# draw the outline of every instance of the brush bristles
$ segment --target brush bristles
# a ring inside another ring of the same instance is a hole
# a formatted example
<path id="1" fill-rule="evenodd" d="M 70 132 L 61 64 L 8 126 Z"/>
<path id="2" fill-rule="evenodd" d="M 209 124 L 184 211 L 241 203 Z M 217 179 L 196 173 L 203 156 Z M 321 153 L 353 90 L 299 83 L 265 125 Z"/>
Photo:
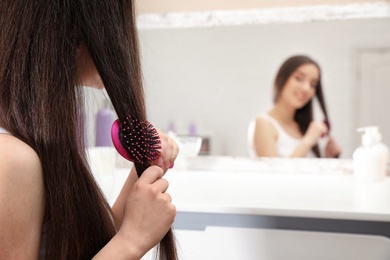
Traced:
<path id="1" fill-rule="evenodd" d="M 152 162 L 158 159 L 160 155 L 161 151 L 161 142 L 157 131 L 150 122 L 147 121 L 141 122 L 137 119 L 132 119 L 131 117 L 127 117 L 125 123 L 124 121 L 119 131 L 119 136 L 121 143 L 126 149 L 132 157 L 134 161 L 144 164 L 148 162 Z"/>

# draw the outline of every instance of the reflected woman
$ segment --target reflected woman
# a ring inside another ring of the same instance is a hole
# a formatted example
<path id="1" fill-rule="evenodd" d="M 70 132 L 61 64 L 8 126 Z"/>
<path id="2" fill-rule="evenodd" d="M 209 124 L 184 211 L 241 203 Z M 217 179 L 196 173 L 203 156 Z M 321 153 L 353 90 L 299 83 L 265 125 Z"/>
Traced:
<path id="1" fill-rule="evenodd" d="M 298 55 L 289 58 L 284 62 L 277 73 L 274 83 L 274 106 L 268 111 L 255 118 L 250 124 L 248 137 L 251 150 L 252 156 L 263 157 L 320 157 L 335 158 L 339 156 L 341 152 L 339 145 L 335 141 L 333 137 L 329 135 L 329 121 L 322 90 L 320 66 L 308 56 Z M 313 108 L 312 101 L 315 95 L 318 100 L 325 119 L 322 121 L 315 121 L 313 117 Z M 327 136 L 327 142 L 322 156 L 318 145 L 319 140 Z"/>

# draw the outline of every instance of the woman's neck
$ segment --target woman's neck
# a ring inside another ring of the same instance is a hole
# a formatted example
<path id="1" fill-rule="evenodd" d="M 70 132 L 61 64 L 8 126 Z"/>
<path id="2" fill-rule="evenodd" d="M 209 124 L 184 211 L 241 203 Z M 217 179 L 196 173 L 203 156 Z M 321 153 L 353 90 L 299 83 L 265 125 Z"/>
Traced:
<path id="1" fill-rule="evenodd" d="M 280 102 L 276 102 L 274 106 L 270 111 L 270 115 L 271 115 L 277 119 L 281 122 L 286 123 L 290 123 L 295 122 L 294 118 L 296 110 L 296 109 L 289 106 Z"/>

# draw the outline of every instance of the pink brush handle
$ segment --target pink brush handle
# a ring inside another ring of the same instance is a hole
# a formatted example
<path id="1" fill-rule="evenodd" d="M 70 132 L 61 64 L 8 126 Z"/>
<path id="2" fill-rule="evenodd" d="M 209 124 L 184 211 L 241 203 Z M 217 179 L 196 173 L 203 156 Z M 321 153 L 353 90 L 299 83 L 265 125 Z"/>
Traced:
<path id="1" fill-rule="evenodd" d="M 119 130 L 120 126 L 118 118 L 117 120 L 115 120 L 111 128 L 111 137 L 115 148 L 121 156 L 130 161 L 133 162 L 134 160 L 128 152 L 122 145 L 119 138 Z M 174 164 L 173 162 L 172 165 L 168 168 L 173 168 Z"/>

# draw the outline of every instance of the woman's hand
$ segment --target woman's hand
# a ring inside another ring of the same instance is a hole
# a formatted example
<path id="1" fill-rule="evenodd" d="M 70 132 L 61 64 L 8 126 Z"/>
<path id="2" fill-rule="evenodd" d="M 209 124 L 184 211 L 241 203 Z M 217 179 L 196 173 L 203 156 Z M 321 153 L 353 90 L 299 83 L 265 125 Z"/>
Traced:
<path id="1" fill-rule="evenodd" d="M 173 166 L 175 160 L 178 154 L 179 150 L 178 146 L 175 141 L 166 134 L 162 132 L 158 129 L 156 129 L 159 135 L 159 136 L 161 143 L 161 153 L 160 157 L 152 164 L 159 166 L 164 170 L 164 174 L 171 166 Z"/>
<path id="2" fill-rule="evenodd" d="M 325 148 L 325 156 L 328 158 L 337 158 L 341 154 L 341 150 L 340 146 L 336 143 L 335 139 L 331 136 L 330 135 L 327 144 Z"/>
<path id="3" fill-rule="evenodd" d="M 152 166 L 147 168 L 130 190 L 126 199 L 123 211 L 123 217 L 122 224 L 118 232 L 121 237 L 128 241 L 129 246 L 133 247 L 133 251 L 139 252 L 140 257 L 160 242 L 171 226 L 174 220 L 176 213 L 176 208 L 171 202 L 171 196 L 166 191 L 168 187 L 168 181 L 162 178 L 164 174 L 164 170 L 156 166 Z"/>
<path id="4" fill-rule="evenodd" d="M 315 146 L 320 138 L 328 133 L 328 129 L 325 123 L 320 121 L 312 121 L 309 126 L 305 134 L 302 139 L 304 143 L 311 147 Z"/>
<path id="5" fill-rule="evenodd" d="M 135 168 L 133 167 L 127 179 L 122 188 L 120 193 L 112 207 L 113 215 L 115 222 L 116 226 L 118 229 L 121 227 L 124 216 L 124 208 L 128 199 L 129 195 L 135 184 L 138 180 L 137 174 Z M 157 166 L 162 170 L 163 174 L 170 168 L 177 156 L 178 152 L 178 147 L 176 143 L 167 135 L 157 129 L 161 142 L 161 155 L 153 164 Z"/>

